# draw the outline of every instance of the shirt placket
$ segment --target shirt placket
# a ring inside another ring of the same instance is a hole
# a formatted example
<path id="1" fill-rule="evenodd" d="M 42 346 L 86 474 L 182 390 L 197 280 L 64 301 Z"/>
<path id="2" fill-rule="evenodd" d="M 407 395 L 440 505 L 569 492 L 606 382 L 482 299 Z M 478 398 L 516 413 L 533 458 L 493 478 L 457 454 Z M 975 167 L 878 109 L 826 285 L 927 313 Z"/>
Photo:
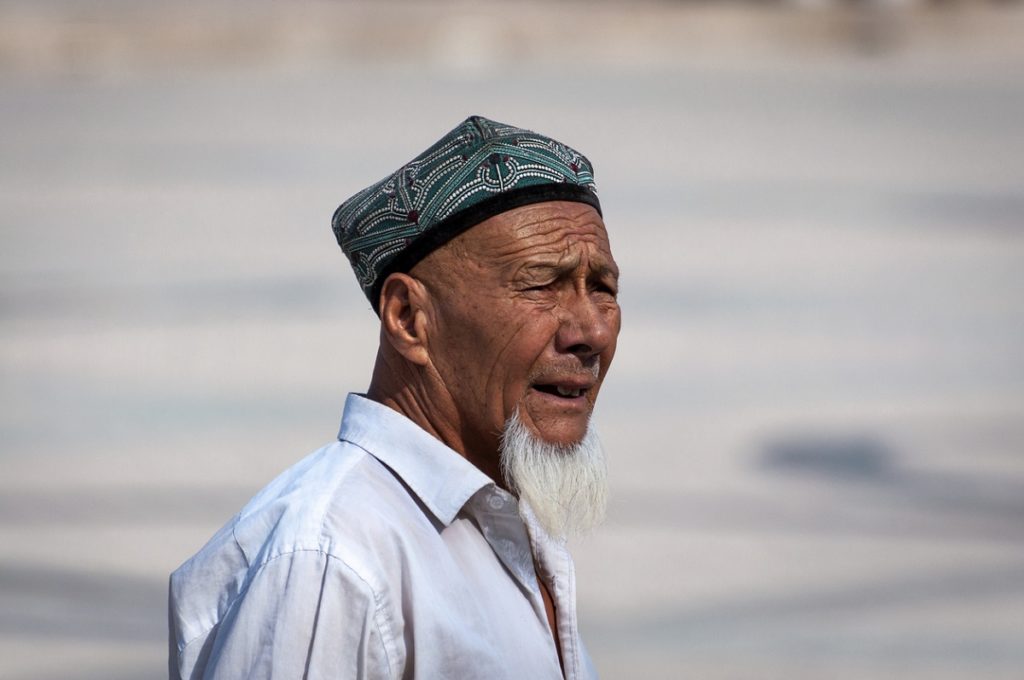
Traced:
<path id="1" fill-rule="evenodd" d="M 496 487 L 484 487 L 470 502 L 484 538 L 520 587 L 530 602 L 536 615 L 547 629 L 547 617 L 534 564 L 534 558 L 528 532 L 519 513 L 518 503 L 514 496 Z M 551 639 L 552 653 L 556 653 Z"/>
<path id="2" fill-rule="evenodd" d="M 525 524 L 537 557 L 538 578 L 543 578 L 553 599 L 557 614 L 558 635 L 562 651 L 564 680 L 572 680 L 581 677 L 575 604 L 575 579 L 570 557 L 564 542 L 552 539 L 541 527 L 528 504 L 520 508 L 525 511 Z"/>

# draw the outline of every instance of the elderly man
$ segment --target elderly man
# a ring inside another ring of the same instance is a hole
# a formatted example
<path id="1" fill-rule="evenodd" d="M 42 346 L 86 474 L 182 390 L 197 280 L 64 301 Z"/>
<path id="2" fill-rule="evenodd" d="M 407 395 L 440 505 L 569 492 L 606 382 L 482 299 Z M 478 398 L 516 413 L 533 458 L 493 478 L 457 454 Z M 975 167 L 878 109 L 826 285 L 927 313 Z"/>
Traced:
<path id="1" fill-rule="evenodd" d="M 380 343 L 371 383 L 365 395 L 349 394 L 337 440 L 287 470 L 260 493 L 197 554 L 172 575 L 170 598 L 170 669 L 172 678 L 590 678 L 596 675 L 578 634 L 573 567 L 565 545 L 565 536 L 588 529 L 601 519 L 605 500 L 605 463 L 589 417 L 613 356 L 620 325 L 615 266 L 587 158 L 543 135 L 472 116 L 409 164 L 342 204 L 333 216 L 334 231 L 380 321 Z"/>

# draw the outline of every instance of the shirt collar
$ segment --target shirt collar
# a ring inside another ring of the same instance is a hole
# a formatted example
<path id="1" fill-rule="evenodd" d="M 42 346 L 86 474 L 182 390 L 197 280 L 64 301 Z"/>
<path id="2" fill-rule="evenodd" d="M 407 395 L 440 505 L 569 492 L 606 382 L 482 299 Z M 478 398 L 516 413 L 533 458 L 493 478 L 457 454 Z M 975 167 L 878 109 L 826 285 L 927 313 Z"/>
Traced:
<path id="1" fill-rule="evenodd" d="M 477 491 L 494 482 L 458 453 L 424 430 L 405 416 L 387 406 L 371 400 L 362 395 L 350 393 L 347 398 L 338 439 L 352 443 L 368 452 L 392 470 L 418 497 L 425 506 L 445 525 L 450 524 L 460 510 Z"/>

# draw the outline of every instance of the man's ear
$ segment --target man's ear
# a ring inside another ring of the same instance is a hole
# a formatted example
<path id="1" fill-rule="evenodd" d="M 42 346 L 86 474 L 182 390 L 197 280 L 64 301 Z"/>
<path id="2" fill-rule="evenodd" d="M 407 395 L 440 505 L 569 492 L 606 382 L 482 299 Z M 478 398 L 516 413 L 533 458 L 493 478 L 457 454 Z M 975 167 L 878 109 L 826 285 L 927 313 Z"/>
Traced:
<path id="1" fill-rule="evenodd" d="M 423 366 L 429 364 L 429 354 L 427 350 L 427 331 L 429 315 L 429 293 L 420 281 L 405 273 L 393 273 L 387 277 L 382 287 L 380 295 L 380 306 L 382 330 L 384 335 L 399 354 L 412 363 Z"/>

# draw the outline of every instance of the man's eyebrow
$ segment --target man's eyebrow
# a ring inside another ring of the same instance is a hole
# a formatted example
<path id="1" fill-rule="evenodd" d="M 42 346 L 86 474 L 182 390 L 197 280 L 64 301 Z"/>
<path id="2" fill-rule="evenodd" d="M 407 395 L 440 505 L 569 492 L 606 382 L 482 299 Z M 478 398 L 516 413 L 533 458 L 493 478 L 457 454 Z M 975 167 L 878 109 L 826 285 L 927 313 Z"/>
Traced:
<path id="1" fill-rule="evenodd" d="M 541 275 L 560 274 L 575 269 L 578 264 L 578 258 L 573 258 L 569 260 L 552 258 L 550 259 L 536 259 L 526 262 L 517 271 L 530 275 Z"/>
<path id="2" fill-rule="evenodd" d="M 526 263 L 520 268 L 524 271 L 545 273 L 550 272 L 556 272 L 564 270 L 570 270 L 575 268 L 575 263 L 552 260 L 550 261 L 534 261 Z"/>
<path id="3" fill-rule="evenodd" d="M 534 261 L 523 265 L 517 269 L 517 275 L 530 279 L 554 276 L 559 277 L 575 270 L 579 262 L 556 261 Z M 619 277 L 619 270 L 613 263 L 603 262 L 593 267 L 587 277 L 608 278 L 618 281 Z"/>

